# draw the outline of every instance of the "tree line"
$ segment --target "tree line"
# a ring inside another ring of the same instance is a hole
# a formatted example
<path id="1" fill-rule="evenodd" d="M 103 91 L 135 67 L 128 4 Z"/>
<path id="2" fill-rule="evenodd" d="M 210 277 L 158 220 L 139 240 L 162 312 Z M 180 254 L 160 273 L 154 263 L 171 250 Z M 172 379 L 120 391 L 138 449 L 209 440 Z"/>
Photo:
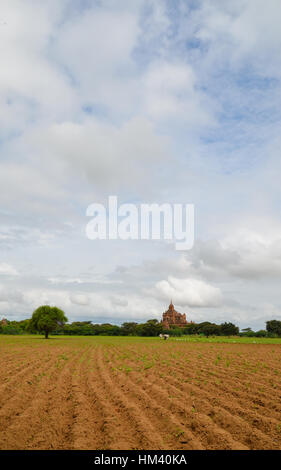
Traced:
<path id="1" fill-rule="evenodd" d="M 56 307 L 45 306 L 41 306 L 33 312 L 32 318 L 19 321 L 10 321 L 0 322 L 0 334 L 8 334 L 12 335 L 23 334 L 38 334 L 43 333 L 47 339 L 50 332 L 55 335 L 110 336 L 158 336 L 167 333 L 171 336 L 193 335 L 212 336 L 224 336 L 271 337 L 281 337 L 281 321 L 275 320 L 266 321 L 266 330 L 253 331 L 251 328 L 245 328 L 240 331 L 239 327 L 230 322 L 225 322 L 219 325 L 211 322 L 192 323 L 188 324 L 183 328 L 173 327 L 169 329 L 165 329 L 162 324 L 156 319 L 149 320 L 144 323 L 129 322 L 125 322 L 120 326 L 108 323 L 100 324 L 93 324 L 92 321 L 79 321 L 68 323 L 68 320 L 63 311 Z"/>

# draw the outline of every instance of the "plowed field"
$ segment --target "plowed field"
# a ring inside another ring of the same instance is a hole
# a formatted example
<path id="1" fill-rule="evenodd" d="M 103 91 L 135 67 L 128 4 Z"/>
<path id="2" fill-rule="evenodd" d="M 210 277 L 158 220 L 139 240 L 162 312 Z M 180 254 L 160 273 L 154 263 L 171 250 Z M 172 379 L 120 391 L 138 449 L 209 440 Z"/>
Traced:
<path id="1" fill-rule="evenodd" d="M 159 339 L 92 337 L 59 337 L 46 340 L 38 336 L 13 338 L 1 336 L 0 341 L 1 366 L 0 371 L 0 449 L 187 449 L 281 449 L 281 346 L 277 344 L 234 344 L 194 343 L 172 340 L 164 341 Z"/>

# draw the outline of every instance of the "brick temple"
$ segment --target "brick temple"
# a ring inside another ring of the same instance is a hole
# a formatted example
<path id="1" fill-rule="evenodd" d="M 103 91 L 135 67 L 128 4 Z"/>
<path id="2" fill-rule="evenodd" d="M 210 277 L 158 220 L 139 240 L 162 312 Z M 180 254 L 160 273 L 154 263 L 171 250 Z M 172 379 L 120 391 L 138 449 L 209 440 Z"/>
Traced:
<path id="1" fill-rule="evenodd" d="M 162 323 L 164 327 L 168 329 L 172 326 L 183 327 L 185 327 L 188 323 L 186 319 L 186 314 L 182 314 L 176 311 L 172 302 L 172 300 L 167 311 L 163 313 L 162 319 Z"/>

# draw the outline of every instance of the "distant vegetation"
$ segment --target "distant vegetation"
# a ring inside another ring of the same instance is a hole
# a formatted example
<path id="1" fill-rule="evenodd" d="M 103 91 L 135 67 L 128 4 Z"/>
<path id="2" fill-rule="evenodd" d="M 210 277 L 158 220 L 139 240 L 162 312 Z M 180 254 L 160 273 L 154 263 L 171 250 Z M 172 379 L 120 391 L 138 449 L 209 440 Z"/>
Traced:
<path id="1" fill-rule="evenodd" d="M 67 320 L 62 311 L 55 307 L 41 306 L 33 314 L 32 318 L 20 321 L 12 321 L 0 322 L 0 334 L 14 335 L 34 333 L 32 334 L 44 333 L 46 338 L 50 332 L 54 335 L 111 336 L 157 336 L 161 333 L 167 333 L 171 336 L 198 335 L 206 337 L 215 336 L 231 336 L 252 337 L 281 337 L 281 321 L 275 320 L 266 321 L 266 330 L 253 331 L 250 327 L 240 330 L 234 323 L 226 322 L 219 325 L 210 322 L 194 323 L 190 323 L 184 328 L 172 327 L 170 330 L 164 329 L 162 323 L 155 319 L 148 320 L 146 323 L 126 322 L 119 326 L 108 323 L 100 324 L 94 324 L 90 321 L 83 321 L 79 322 L 65 323 Z M 51 310 L 48 314 L 45 307 L 47 307 Z"/>

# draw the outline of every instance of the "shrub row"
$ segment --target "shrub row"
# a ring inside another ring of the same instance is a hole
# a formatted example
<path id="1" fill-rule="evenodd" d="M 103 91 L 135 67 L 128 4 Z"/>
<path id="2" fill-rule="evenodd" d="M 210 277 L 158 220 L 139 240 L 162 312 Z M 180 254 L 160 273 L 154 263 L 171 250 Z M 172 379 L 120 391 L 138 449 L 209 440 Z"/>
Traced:
<path id="1" fill-rule="evenodd" d="M 153 319 L 143 323 L 139 324 L 135 322 L 126 322 L 119 326 L 108 323 L 102 324 L 94 324 L 90 321 L 85 321 L 68 323 L 54 331 L 53 334 L 58 335 L 72 335 L 93 336 L 97 335 L 116 336 L 157 336 L 161 333 L 167 333 L 171 336 L 194 335 L 215 336 L 231 336 L 235 335 L 251 337 L 281 337 L 281 321 L 273 320 L 266 322 L 266 330 L 252 331 L 251 328 L 246 328 L 240 332 L 238 327 L 232 323 L 226 322 L 219 325 L 210 322 L 194 323 L 190 323 L 184 328 L 172 327 L 167 331 L 158 320 Z M 6 325 L 0 324 L 0 334 L 6 334 L 13 335 L 38 333 L 30 328 L 30 320 L 23 320 L 21 321 L 7 321 Z"/>

